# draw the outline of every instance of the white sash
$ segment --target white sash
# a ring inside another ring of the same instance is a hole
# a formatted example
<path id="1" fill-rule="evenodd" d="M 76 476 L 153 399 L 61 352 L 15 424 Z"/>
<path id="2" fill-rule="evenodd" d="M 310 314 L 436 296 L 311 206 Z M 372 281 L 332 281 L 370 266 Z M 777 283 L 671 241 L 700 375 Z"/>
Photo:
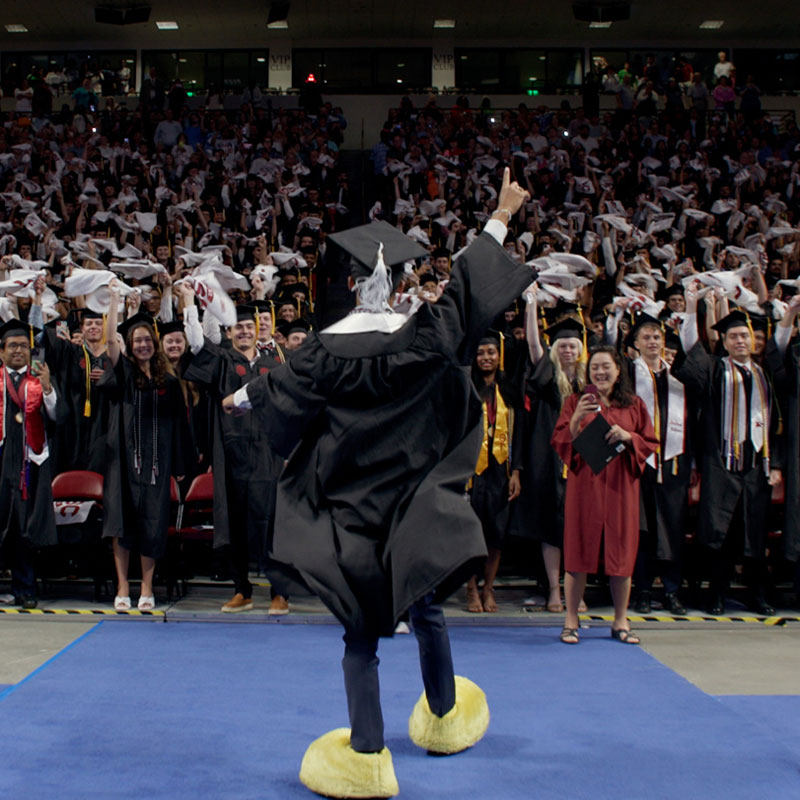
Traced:
<path id="1" fill-rule="evenodd" d="M 747 404 L 744 385 L 744 379 L 729 357 L 724 357 L 722 361 L 723 367 L 723 388 L 721 426 L 722 455 L 728 470 L 743 470 L 743 449 L 747 428 Z M 765 473 L 769 474 L 769 428 L 770 422 L 769 387 L 763 371 L 758 365 L 751 361 L 744 369 L 752 375 L 750 398 L 750 439 L 755 453 L 763 452 Z"/>
<path id="2" fill-rule="evenodd" d="M 671 460 L 685 452 L 685 433 L 686 411 L 684 385 L 670 374 L 668 363 L 661 358 L 661 365 L 667 372 L 668 397 L 667 402 L 667 419 L 659 421 L 662 430 L 666 427 L 664 450 L 650 455 L 646 463 L 660 472 L 660 463 Z M 656 389 L 655 376 L 643 358 L 633 360 L 635 391 L 644 403 L 655 426 L 657 399 L 655 395 Z"/>

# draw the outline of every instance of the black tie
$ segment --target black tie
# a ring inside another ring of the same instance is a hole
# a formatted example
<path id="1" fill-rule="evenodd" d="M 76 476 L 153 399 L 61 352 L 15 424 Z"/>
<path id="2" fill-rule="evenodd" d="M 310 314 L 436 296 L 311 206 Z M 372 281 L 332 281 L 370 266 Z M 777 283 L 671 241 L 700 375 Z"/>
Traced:
<path id="1" fill-rule="evenodd" d="M 13 384 L 15 389 L 18 389 L 22 378 L 22 373 L 15 371 L 11 371 L 11 375 Z"/>

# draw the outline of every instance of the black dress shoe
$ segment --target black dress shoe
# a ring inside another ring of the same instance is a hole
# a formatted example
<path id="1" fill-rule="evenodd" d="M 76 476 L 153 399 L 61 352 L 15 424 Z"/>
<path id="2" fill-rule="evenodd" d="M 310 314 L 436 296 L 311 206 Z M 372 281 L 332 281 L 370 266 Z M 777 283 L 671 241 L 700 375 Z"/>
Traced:
<path id="1" fill-rule="evenodd" d="M 650 614 L 652 610 L 651 595 L 649 591 L 641 591 L 638 596 L 634 608 L 637 614 Z"/>
<path id="2" fill-rule="evenodd" d="M 685 616 L 687 613 L 687 609 L 681 602 L 676 593 L 667 593 L 664 597 L 663 608 L 675 616 Z"/>
<path id="3" fill-rule="evenodd" d="M 715 596 L 712 600 L 709 606 L 708 610 L 710 615 L 719 616 L 724 615 L 725 611 L 725 604 L 724 597 L 720 596 Z"/>
<path id="4" fill-rule="evenodd" d="M 775 610 L 762 596 L 756 596 L 748 603 L 748 607 L 753 611 L 760 615 L 768 616 L 772 616 L 775 614 Z"/>
<path id="5" fill-rule="evenodd" d="M 23 609 L 34 609 L 37 607 L 38 603 L 37 599 L 32 596 L 15 596 L 14 600 L 14 604 L 19 606 Z"/>

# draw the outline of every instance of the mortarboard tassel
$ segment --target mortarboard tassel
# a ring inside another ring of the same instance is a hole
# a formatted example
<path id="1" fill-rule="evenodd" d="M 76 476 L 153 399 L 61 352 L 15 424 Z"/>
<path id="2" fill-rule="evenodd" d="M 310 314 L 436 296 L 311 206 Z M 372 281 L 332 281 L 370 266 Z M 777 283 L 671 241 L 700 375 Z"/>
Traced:
<path id="1" fill-rule="evenodd" d="M 584 363 L 588 363 L 588 346 L 587 331 L 582 306 L 578 303 L 578 311 L 582 327 L 582 351 L 578 361 Z"/>
<path id="2" fill-rule="evenodd" d="M 153 327 L 156 339 L 156 342 L 160 341 L 160 335 L 159 333 L 157 319 L 153 318 Z"/>
<path id="3" fill-rule="evenodd" d="M 755 353 L 755 345 L 756 347 L 754 331 L 749 313 L 745 312 L 747 328 L 748 328 L 751 338 L 751 353 Z"/>
<path id="4" fill-rule="evenodd" d="M 504 357 L 505 353 L 504 340 L 504 335 L 500 332 L 500 371 L 504 371 Z"/>
<path id="5" fill-rule="evenodd" d="M 275 306 L 273 301 L 270 305 L 271 325 L 271 335 L 274 337 L 276 327 L 276 323 Z"/>

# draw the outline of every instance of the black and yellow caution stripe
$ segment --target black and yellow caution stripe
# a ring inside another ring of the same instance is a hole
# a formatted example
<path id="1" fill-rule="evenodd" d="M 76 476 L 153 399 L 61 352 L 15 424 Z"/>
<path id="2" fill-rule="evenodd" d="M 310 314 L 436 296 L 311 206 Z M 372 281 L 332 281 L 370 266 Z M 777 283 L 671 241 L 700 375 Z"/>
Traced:
<path id="1" fill-rule="evenodd" d="M 668 616 L 642 615 L 628 615 L 627 619 L 632 622 L 720 622 L 743 623 L 759 623 L 771 626 L 781 626 L 787 623 L 800 622 L 800 616 L 724 616 L 702 615 Z M 583 622 L 613 622 L 615 618 L 613 614 L 606 615 L 584 614 L 579 614 L 579 620 Z"/>
<path id="2" fill-rule="evenodd" d="M 129 616 L 152 617 L 164 617 L 166 612 L 161 610 L 143 611 L 133 609 L 126 611 L 117 611 L 113 609 L 39 609 L 6 608 L 0 607 L 0 614 L 6 614 L 13 615 L 17 614 L 24 615 L 49 615 L 68 616 L 72 615 L 81 616 Z"/>

